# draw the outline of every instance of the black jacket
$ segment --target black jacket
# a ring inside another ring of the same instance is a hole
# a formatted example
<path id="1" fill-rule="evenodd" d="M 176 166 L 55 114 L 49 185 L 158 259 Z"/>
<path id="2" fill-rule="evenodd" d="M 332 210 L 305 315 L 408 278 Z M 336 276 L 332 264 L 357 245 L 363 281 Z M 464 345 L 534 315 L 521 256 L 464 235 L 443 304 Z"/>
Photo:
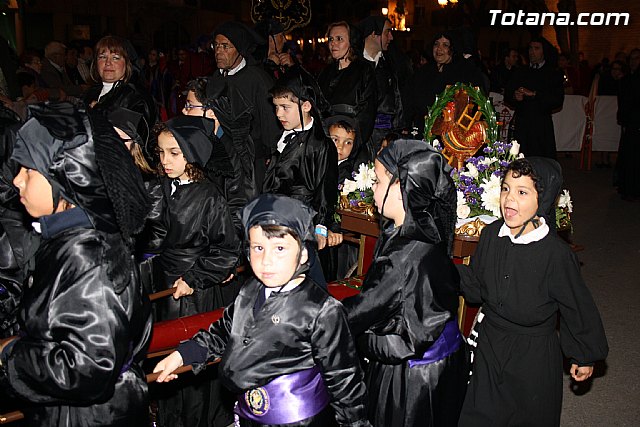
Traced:
<path id="1" fill-rule="evenodd" d="M 98 98 L 102 89 L 102 84 L 92 86 L 86 93 L 83 100 L 86 105 L 96 111 L 101 110 L 108 114 L 116 108 L 121 107 L 129 109 L 143 115 L 150 129 L 158 120 L 158 113 L 156 103 L 148 92 L 130 82 L 119 81 L 114 84 L 113 88 L 98 101 Z M 94 102 L 96 103 L 91 107 Z"/>
<path id="2" fill-rule="evenodd" d="M 238 394 L 263 385 L 281 375 L 290 374 L 317 366 L 322 370 L 322 375 L 340 426 L 365 425 L 366 416 L 364 406 L 365 390 L 352 336 L 347 325 L 346 314 L 340 303 L 309 278 L 289 292 L 273 292 L 259 311 L 254 315 L 254 305 L 263 285 L 254 279 L 244 285 L 234 303 L 225 309 L 223 317 L 206 331 L 199 332 L 193 339 L 200 347 L 206 348 L 206 362 L 222 356 L 219 368 L 221 377 L 229 390 Z M 279 322 L 272 321 L 273 316 L 279 316 Z M 197 360 L 201 365 L 205 360 Z"/>
<path id="3" fill-rule="evenodd" d="M 317 81 L 325 97 L 331 106 L 333 114 L 343 114 L 356 118 L 361 134 L 361 141 L 369 141 L 373 131 L 378 104 L 377 83 L 372 63 L 358 57 L 347 67 L 341 70 L 338 69 L 338 64 L 334 63 L 325 68 L 318 77 Z"/>
<path id="4" fill-rule="evenodd" d="M 285 195 L 303 201 L 317 212 L 314 223 L 329 226 L 333 221 L 333 216 L 338 195 L 337 185 L 337 153 L 334 143 L 325 135 L 320 123 L 315 122 L 312 129 L 298 132 L 285 147 L 282 153 L 276 152 L 273 156 L 266 173 L 262 192 Z"/>
<path id="5" fill-rule="evenodd" d="M 26 334 L 2 354 L 6 357 L 0 375 L 4 387 L 15 395 L 34 403 L 26 413 L 29 425 L 54 426 L 142 425 L 146 420 L 147 384 L 140 363 L 144 360 L 152 329 L 149 302 L 139 286 L 136 267 L 128 249 L 119 235 L 93 229 L 88 221 L 84 225 L 61 230 L 54 236 L 44 239 L 35 257 L 35 266 L 24 293 L 21 317 L 22 331 Z M 65 215 L 68 211 L 50 216 Z"/>
<path id="6" fill-rule="evenodd" d="M 179 277 L 195 290 L 194 294 L 176 300 L 168 298 L 161 302 L 160 319 L 165 320 L 210 311 L 226 304 L 220 289 L 220 283 L 232 273 L 238 259 L 240 244 L 232 222 L 227 204 L 214 183 L 208 181 L 179 185 L 171 195 L 171 180 L 162 177 L 160 185 L 163 200 L 156 205 L 147 222 L 144 238 L 148 246 L 145 251 L 160 254 L 153 258 L 154 280 L 157 291 L 170 288 Z M 151 190 L 156 193 L 159 189 L 155 187 Z"/>

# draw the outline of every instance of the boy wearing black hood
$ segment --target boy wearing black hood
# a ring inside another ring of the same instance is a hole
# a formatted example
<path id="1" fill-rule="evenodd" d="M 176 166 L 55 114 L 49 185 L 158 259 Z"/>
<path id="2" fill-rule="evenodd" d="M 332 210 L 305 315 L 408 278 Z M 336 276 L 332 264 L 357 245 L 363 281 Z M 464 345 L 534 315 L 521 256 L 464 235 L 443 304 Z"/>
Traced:
<path id="1" fill-rule="evenodd" d="M 133 237 L 142 227 L 150 205 L 145 193 L 141 175 L 128 152 L 109 123 L 99 116 L 91 118 L 68 103 L 30 106 L 30 118 L 18 131 L 11 159 L 22 166 L 13 182 L 19 191 L 21 202 L 32 217 L 37 218 L 34 227 L 43 237 L 34 258 L 22 301 L 20 336 L 0 341 L 0 379 L 3 389 L 32 403 L 24 411 L 29 426 L 123 426 L 147 424 L 147 386 L 141 365 L 151 336 L 152 322 L 148 300 L 142 291 L 133 254 Z"/>
<path id="2" fill-rule="evenodd" d="M 288 197 L 266 194 L 252 201 L 243 209 L 242 216 L 248 256 L 255 277 L 244 285 L 234 303 L 226 308 L 222 318 L 180 345 L 176 351 L 158 363 L 153 372 L 160 372 L 157 382 L 172 381 L 178 376 L 172 372 L 182 365 L 192 365 L 196 374 L 202 370 L 205 363 L 221 358 L 219 370 L 227 388 L 237 395 L 236 412 L 238 425 L 245 427 L 269 426 L 324 427 L 337 425 L 356 427 L 371 426 L 366 419 L 365 404 L 365 390 L 352 336 L 342 306 L 307 275 L 309 255 L 308 244 L 314 240 L 314 211 L 300 201 Z"/>
<path id="3" fill-rule="evenodd" d="M 503 218 L 485 227 L 470 265 L 459 265 L 462 290 L 467 301 L 482 304 L 482 311 L 472 334 L 474 350 L 473 371 L 460 419 L 460 426 L 559 426 L 562 403 L 562 352 L 571 360 L 570 374 L 575 381 L 584 381 L 592 375 L 594 362 L 605 359 L 609 349 L 597 307 L 581 276 L 579 262 L 567 244 L 548 228 L 562 184 L 561 166 L 554 160 L 540 157 L 530 157 L 513 161 L 506 169 L 502 184 L 500 203 Z"/>
<path id="4" fill-rule="evenodd" d="M 458 305 L 459 277 L 450 258 L 456 214 L 456 190 L 449 173 L 450 169 L 442 155 L 423 141 L 397 140 L 379 154 L 374 167 L 377 181 L 374 185 L 374 199 L 381 215 L 391 220 L 381 233 L 375 249 L 374 260 L 365 277 L 361 293 L 343 301 L 360 353 L 369 360 L 366 377 L 369 421 L 376 427 L 429 427 L 456 426 L 464 397 L 467 379 L 467 353 L 456 320 Z"/>

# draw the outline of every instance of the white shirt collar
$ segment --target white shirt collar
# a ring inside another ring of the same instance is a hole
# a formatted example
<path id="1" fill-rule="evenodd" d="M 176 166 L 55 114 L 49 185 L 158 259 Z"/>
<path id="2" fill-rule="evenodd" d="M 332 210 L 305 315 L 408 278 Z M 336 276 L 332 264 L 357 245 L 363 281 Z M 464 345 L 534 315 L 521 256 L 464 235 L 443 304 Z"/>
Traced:
<path id="1" fill-rule="evenodd" d="M 373 57 L 370 56 L 366 49 L 363 52 L 363 57 L 368 60 L 374 62 L 376 65 L 377 66 L 379 60 L 382 56 L 382 51 L 380 51 Z"/>
<path id="2" fill-rule="evenodd" d="M 98 99 L 99 101 L 101 97 L 105 95 L 113 88 L 114 84 L 115 83 L 109 83 L 103 82 L 103 85 Z"/>
<path id="3" fill-rule="evenodd" d="M 542 240 L 549 232 L 549 227 L 543 217 L 539 217 L 540 225 L 535 229 L 527 233 L 520 236 L 516 239 L 512 233 L 510 228 L 504 222 L 502 225 L 498 233 L 498 237 L 504 237 L 508 236 L 512 243 L 517 244 L 527 244 L 538 241 Z"/>
<path id="4" fill-rule="evenodd" d="M 173 195 L 179 185 L 184 185 L 192 183 L 192 182 L 190 179 L 180 180 L 173 179 L 171 182 L 171 195 Z"/>
<path id="5" fill-rule="evenodd" d="M 34 221 L 36 222 L 32 222 L 32 224 L 31 224 L 35 232 L 39 233 L 37 234 L 42 234 L 42 232 L 41 223 L 38 221 Z"/>
<path id="6" fill-rule="evenodd" d="M 284 144 L 285 137 L 295 132 L 300 132 L 304 130 L 308 130 L 312 128 L 314 121 L 313 116 L 311 116 L 311 119 L 309 123 L 302 128 L 298 128 L 294 130 L 285 130 L 277 144 L 277 149 L 281 154 L 287 144 Z"/>
<path id="7" fill-rule="evenodd" d="M 64 68 L 60 66 L 54 62 L 50 60 L 49 61 L 54 68 L 60 72 L 64 72 Z"/>
<path id="8" fill-rule="evenodd" d="M 542 68 L 546 62 L 545 60 L 541 61 L 543 62 L 537 63 L 537 67 L 535 67 L 537 69 Z M 535 64 L 531 64 L 530 67 L 535 68 L 533 67 L 534 65 Z"/>
<path id="9" fill-rule="evenodd" d="M 235 68 L 230 69 L 226 74 L 229 75 L 234 75 L 247 65 L 246 61 L 243 57 L 241 61 Z M 224 70 L 222 69 L 219 70 L 221 74 L 224 74 Z"/>
<path id="10" fill-rule="evenodd" d="M 265 299 L 268 299 L 271 293 L 276 292 L 276 293 L 283 292 L 288 292 L 298 287 L 304 281 L 300 281 L 296 283 L 293 283 L 296 281 L 292 281 L 282 287 L 270 288 L 265 286 Z"/>

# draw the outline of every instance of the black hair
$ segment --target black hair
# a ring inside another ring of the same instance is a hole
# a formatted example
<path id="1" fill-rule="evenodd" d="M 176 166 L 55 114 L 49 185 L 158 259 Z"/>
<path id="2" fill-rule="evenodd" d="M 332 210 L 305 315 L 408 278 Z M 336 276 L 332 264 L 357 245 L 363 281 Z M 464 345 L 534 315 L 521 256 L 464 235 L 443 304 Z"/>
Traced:
<path id="1" fill-rule="evenodd" d="M 207 99 L 207 78 L 203 77 L 199 77 L 189 81 L 186 86 L 186 92 L 193 91 L 197 100 L 202 104 L 206 103 Z"/>
<path id="2" fill-rule="evenodd" d="M 357 134 L 356 129 L 353 125 L 345 120 L 339 120 L 329 125 L 329 129 L 332 127 L 336 127 L 341 128 L 347 132 L 348 133 L 352 133 Z"/>
<path id="3" fill-rule="evenodd" d="M 525 158 L 521 158 L 513 161 L 507 166 L 503 170 L 503 175 L 501 183 L 504 183 L 505 178 L 510 171 L 515 179 L 524 176 L 531 178 L 534 183 L 535 188 L 539 195 L 543 190 L 542 180 L 536 175 L 535 171 L 529 161 Z"/>

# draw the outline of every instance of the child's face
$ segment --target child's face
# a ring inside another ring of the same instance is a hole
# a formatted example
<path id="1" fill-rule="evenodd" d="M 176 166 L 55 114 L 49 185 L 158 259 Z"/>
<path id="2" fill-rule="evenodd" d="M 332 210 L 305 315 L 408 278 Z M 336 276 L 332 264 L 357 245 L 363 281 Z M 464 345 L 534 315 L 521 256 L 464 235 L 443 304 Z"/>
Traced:
<path id="1" fill-rule="evenodd" d="M 277 98 L 273 98 L 273 102 L 277 119 L 279 120 L 285 130 L 291 130 L 301 128 L 301 118 L 299 110 L 298 103 L 293 102 L 289 97 L 279 97 Z M 308 122 L 308 118 L 311 105 L 308 101 L 304 101 L 301 106 L 305 122 Z"/>
<path id="2" fill-rule="evenodd" d="M 376 176 L 376 182 L 373 186 L 374 194 L 374 200 L 379 212 L 380 212 L 386 217 L 394 221 L 397 227 L 404 222 L 405 211 L 402 201 L 402 195 L 400 189 L 400 183 L 396 179 L 395 183 L 390 185 L 390 177 L 386 169 L 380 161 L 376 160 L 374 168 Z M 388 196 L 387 193 L 387 188 L 389 188 Z M 385 194 L 387 196 L 385 201 Z"/>
<path id="3" fill-rule="evenodd" d="M 331 126 L 329 130 L 330 136 L 334 143 L 336 147 L 338 154 L 338 160 L 340 161 L 344 160 L 348 158 L 352 151 L 355 137 L 355 132 L 347 132 L 344 128 L 337 126 Z"/>
<path id="4" fill-rule="evenodd" d="M 500 201 L 501 211 L 506 225 L 510 228 L 513 235 L 517 234 L 525 221 L 529 220 L 536 214 L 538 207 L 538 195 L 533 180 L 527 176 L 514 177 L 511 170 L 505 177 L 501 190 Z M 523 234 L 526 234 L 534 229 L 534 225 L 529 222 Z"/>
<path id="5" fill-rule="evenodd" d="M 174 136 L 169 132 L 162 132 L 158 137 L 158 152 L 161 164 L 165 172 L 168 177 L 174 179 L 183 177 L 187 163 L 187 162 Z"/>
<path id="6" fill-rule="evenodd" d="M 296 270 L 300 265 L 307 261 L 307 251 L 303 250 L 299 261 L 298 256 L 300 251 L 300 247 L 296 239 L 288 234 L 281 238 L 276 237 L 268 238 L 265 236 L 260 226 L 254 226 L 249 231 L 250 253 L 250 264 L 255 275 L 266 287 L 279 287 L 285 285 L 291 281 Z"/>
<path id="7" fill-rule="evenodd" d="M 46 215 L 52 214 L 54 210 L 53 208 L 52 187 L 44 176 L 35 170 L 22 167 L 17 175 L 12 182 L 17 188 L 20 194 L 20 201 L 25 207 L 27 211 L 32 217 L 37 218 Z"/>

